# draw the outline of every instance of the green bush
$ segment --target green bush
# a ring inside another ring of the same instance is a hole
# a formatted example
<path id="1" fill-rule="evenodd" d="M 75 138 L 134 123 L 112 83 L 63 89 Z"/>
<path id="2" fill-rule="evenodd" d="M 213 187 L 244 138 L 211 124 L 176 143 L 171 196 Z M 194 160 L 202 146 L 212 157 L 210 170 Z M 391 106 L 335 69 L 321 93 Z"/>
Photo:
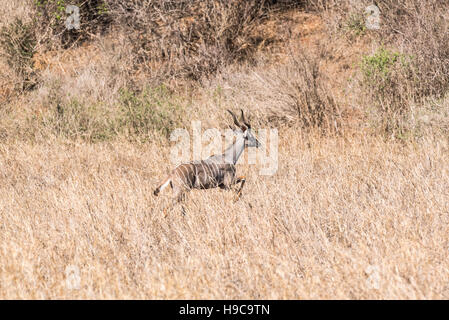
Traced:
<path id="1" fill-rule="evenodd" d="M 407 77 L 411 75 L 411 64 L 413 60 L 412 56 L 392 51 L 382 47 L 381 47 L 372 55 L 362 57 L 361 68 L 364 77 L 364 81 L 369 85 L 377 86 L 380 91 L 384 90 L 387 85 L 391 85 L 395 80 L 394 77 L 394 73 L 399 71 L 400 72 L 406 73 Z"/>
<path id="2" fill-rule="evenodd" d="M 365 34 L 367 29 L 366 27 L 365 16 L 359 13 L 351 13 L 348 17 L 344 27 L 347 30 L 351 33 L 356 36 L 359 36 Z"/>
<path id="3" fill-rule="evenodd" d="M 375 31 L 371 30 L 366 31 L 370 38 L 387 44 L 391 47 L 401 48 L 402 52 L 413 55 L 413 68 L 414 78 L 419 78 L 419 82 L 414 82 L 412 89 L 414 98 L 421 101 L 429 97 L 444 97 L 449 90 L 449 31 L 449 20 L 447 16 L 449 9 L 449 1 L 431 0 L 426 1 L 418 0 L 378 0 L 374 2 L 380 11 L 380 29 Z M 353 31 L 352 33 L 363 30 L 363 25 L 366 21 L 366 16 L 362 18 L 362 13 L 369 4 L 373 4 L 372 1 L 325 0 L 321 1 L 332 13 L 327 21 L 331 30 L 335 31 L 343 29 L 346 33 L 348 29 Z"/>
<path id="4" fill-rule="evenodd" d="M 80 101 L 75 98 L 67 99 L 59 92 L 57 88 L 52 91 L 48 98 L 52 106 L 43 118 L 43 123 L 54 135 L 72 139 L 82 139 L 90 142 L 107 141 L 121 135 L 131 140 L 145 141 L 149 138 L 159 137 L 168 138 L 171 132 L 177 127 L 181 127 L 184 116 L 184 107 L 181 99 L 174 95 L 164 86 L 154 88 L 147 88 L 140 92 L 135 92 L 126 88 L 121 90 L 118 103 L 114 105 L 109 105 L 99 102 Z"/>
<path id="5" fill-rule="evenodd" d="M 166 87 L 162 85 L 154 89 L 148 88 L 144 89 L 140 94 L 126 89 L 122 90 L 120 99 L 121 107 L 120 127 L 125 129 L 130 136 L 147 137 L 155 132 L 169 138 L 170 133 L 177 127 L 182 126 L 182 120 L 184 116 L 184 109 L 180 99 L 172 94 Z"/>
<path id="6" fill-rule="evenodd" d="M 372 55 L 363 57 L 360 66 L 362 77 L 362 86 L 368 94 L 370 100 L 379 112 L 383 129 L 388 133 L 400 132 L 404 130 L 403 123 L 409 115 L 410 107 L 410 102 L 414 100 L 416 81 L 414 69 L 414 60 L 413 56 L 408 55 L 381 47 Z"/>
<path id="7" fill-rule="evenodd" d="M 34 87 L 37 82 L 36 74 L 33 68 L 33 62 L 32 58 L 35 52 L 36 42 L 33 30 L 33 25 L 30 23 L 25 23 L 20 19 L 17 18 L 14 22 L 7 26 L 2 27 L 0 31 L 0 44 L 1 50 L 0 52 L 8 64 L 18 77 L 19 81 L 17 84 L 18 88 L 16 89 L 25 90 Z"/>
<path id="8" fill-rule="evenodd" d="M 73 98 L 66 102 L 57 102 L 55 106 L 51 109 L 50 113 L 44 120 L 44 125 L 51 128 L 54 134 L 71 139 L 81 138 L 90 142 L 95 142 L 109 140 L 118 134 L 117 122 L 114 115 L 108 112 L 107 108 L 103 105 L 99 103 L 95 104 L 85 104 Z"/>

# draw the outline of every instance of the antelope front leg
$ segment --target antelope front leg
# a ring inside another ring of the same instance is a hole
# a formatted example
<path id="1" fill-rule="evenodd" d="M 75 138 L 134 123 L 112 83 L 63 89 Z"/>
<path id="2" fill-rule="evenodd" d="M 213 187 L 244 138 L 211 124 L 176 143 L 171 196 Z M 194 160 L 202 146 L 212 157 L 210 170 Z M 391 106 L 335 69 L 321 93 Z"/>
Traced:
<path id="1" fill-rule="evenodd" d="M 240 176 L 235 180 L 235 184 L 236 184 L 240 183 L 240 186 L 237 192 L 237 194 L 234 200 L 234 202 L 238 201 L 240 199 L 242 192 L 243 187 L 246 181 L 246 177 L 244 176 Z"/>

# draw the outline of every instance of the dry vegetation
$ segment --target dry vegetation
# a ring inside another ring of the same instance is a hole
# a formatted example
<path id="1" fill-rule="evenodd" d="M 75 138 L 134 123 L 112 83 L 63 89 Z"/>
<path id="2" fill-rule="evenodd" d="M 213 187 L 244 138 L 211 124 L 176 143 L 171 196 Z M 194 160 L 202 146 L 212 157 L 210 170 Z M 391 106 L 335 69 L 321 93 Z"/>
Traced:
<path id="1" fill-rule="evenodd" d="M 81 31 L 68 31 L 60 25 L 65 16 L 55 1 L 24 1 L 0 7 L 0 84 L 0 298 L 64 299 L 71 298 L 165 298 L 356 299 L 449 299 L 449 80 L 448 5 L 442 1 L 378 0 L 382 21 L 381 30 L 366 30 L 362 14 L 369 1 L 261 1 L 183 1 L 161 0 L 129 1 L 72 1 L 82 7 Z M 248 177 L 242 199 L 233 204 L 233 192 L 218 190 L 192 192 L 185 203 L 186 215 L 176 206 L 165 218 L 161 210 L 169 201 L 169 191 L 157 198 L 151 193 L 171 167 L 169 133 L 176 127 L 190 128 L 190 120 L 201 120 L 203 128 L 225 128 L 230 122 L 224 110 L 242 108 L 251 115 L 254 128 L 276 127 L 279 131 L 279 169 L 272 177 L 259 175 L 259 165 L 247 165 L 246 155 L 237 169 Z M 66 267 L 75 265 L 80 271 L 80 289 L 66 288 Z"/>

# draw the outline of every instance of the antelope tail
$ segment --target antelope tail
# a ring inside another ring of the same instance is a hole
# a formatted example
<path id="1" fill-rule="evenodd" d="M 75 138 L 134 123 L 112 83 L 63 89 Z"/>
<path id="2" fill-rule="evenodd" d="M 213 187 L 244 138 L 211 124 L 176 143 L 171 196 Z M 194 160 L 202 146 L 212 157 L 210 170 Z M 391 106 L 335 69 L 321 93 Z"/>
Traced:
<path id="1" fill-rule="evenodd" d="M 153 193 L 155 196 L 159 196 L 157 195 L 170 184 L 171 185 L 172 185 L 171 181 L 171 177 L 169 177 L 169 178 L 165 180 L 162 184 L 155 189 Z"/>

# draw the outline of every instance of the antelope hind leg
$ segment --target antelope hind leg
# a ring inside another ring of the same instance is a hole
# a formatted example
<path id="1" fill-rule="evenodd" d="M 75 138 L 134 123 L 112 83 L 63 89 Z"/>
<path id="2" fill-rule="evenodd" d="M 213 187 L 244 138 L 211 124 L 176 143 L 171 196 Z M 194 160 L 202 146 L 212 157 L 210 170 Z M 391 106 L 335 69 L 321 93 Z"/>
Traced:
<path id="1" fill-rule="evenodd" d="M 178 204 L 181 204 L 182 214 L 185 215 L 185 209 L 183 205 L 182 204 L 185 200 L 186 196 L 186 192 L 185 191 L 180 189 L 181 190 L 177 191 L 173 200 L 170 207 L 173 208 Z M 164 210 L 164 216 L 165 218 L 168 214 L 169 213 Z"/>

